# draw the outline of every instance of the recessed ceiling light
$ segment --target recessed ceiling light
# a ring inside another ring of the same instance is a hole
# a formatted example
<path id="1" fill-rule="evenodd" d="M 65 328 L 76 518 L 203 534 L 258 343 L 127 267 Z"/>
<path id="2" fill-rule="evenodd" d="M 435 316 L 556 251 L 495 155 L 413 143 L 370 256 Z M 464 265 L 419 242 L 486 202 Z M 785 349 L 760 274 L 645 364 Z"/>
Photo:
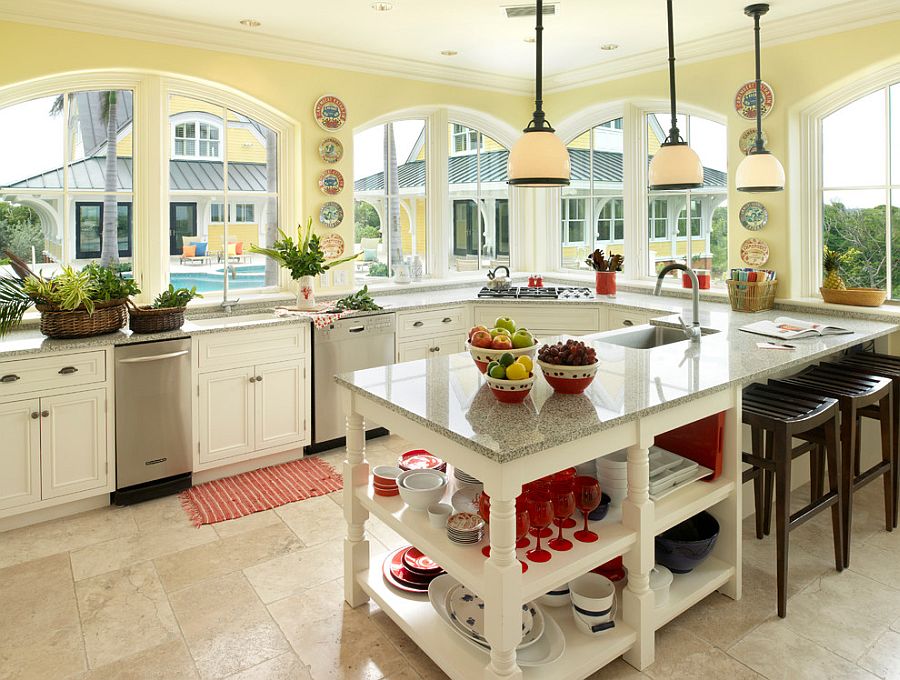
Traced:
<path id="1" fill-rule="evenodd" d="M 249 28 L 256 28 L 260 26 L 261 22 L 257 20 L 247 18 L 249 19 L 244 19 L 239 22 L 242 26 Z"/>
<path id="2" fill-rule="evenodd" d="M 458 52 L 454 50 L 443 50 L 439 53 L 444 56 L 455 56 L 459 53 Z"/>
<path id="3" fill-rule="evenodd" d="M 606 51 L 610 51 L 615 50 L 619 48 L 619 45 L 614 43 L 605 43 L 600 45 L 600 49 Z"/>
<path id="4" fill-rule="evenodd" d="M 393 9 L 393 3 L 389 2 L 374 2 L 371 4 L 371 8 L 376 11 L 381 12 L 389 11 Z"/>
<path id="5" fill-rule="evenodd" d="M 535 43 L 536 41 L 535 37 L 531 36 L 529 36 L 522 39 L 527 43 Z"/>

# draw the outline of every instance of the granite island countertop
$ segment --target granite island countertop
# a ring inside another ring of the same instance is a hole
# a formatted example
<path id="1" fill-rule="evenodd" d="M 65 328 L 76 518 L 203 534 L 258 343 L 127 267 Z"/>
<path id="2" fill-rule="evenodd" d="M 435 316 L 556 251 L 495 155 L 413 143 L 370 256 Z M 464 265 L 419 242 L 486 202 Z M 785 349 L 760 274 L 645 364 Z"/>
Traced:
<path id="1" fill-rule="evenodd" d="M 784 372 L 898 330 L 897 324 L 817 315 L 815 320 L 840 324 L 854 333 L 792 340 L 795 350 L 758 349 L 757 344 L 767 338 L 738 330 L 747 323 L 784 315 L 780 310 L 753 314 L 735 313 L 726 304 L 704 303 L 701 308 L 701 325 L 708 331 L 699 344 L 682 341 L 650 349 L 635 349 L 604 343 L 602 332 L 582 337 L 596 347 L 600 365 L 593 383 L 583 395 L 557 395 L 539 375 L 529 396 L 522 404 L 501 404 L 496 400 L 467 352 L 337 375 L 337 383 L 496 462 L 506 462 L 560 445 L 736 385 L 742 385 Z M 653 321 L 658 325 L 679 325 L 677 316 L 686 312 L 682 309 Z M 690 300 L 666 299 L 677 307 L 690 306 Z"/>

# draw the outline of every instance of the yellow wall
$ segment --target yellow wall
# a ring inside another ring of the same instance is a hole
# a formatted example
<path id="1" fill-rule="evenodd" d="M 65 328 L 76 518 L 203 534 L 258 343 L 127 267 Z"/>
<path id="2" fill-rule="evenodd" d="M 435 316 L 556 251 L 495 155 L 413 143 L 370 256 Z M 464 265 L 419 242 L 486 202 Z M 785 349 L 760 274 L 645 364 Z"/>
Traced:
<path id="1" fill-rule="evenodd" d="M 707 110 L 726 118 L 728 129 L 729 216 L 729 251 L 732 266 L 742 266 L 738 256 L 740 244 L 749 236 L 758 236 L 770 244 L 771 256 L 768 266 L 779 271 L 779 296 L 798 295 L 799 281 L 792 280 L 789 269 L 793 249 L 797 250 L 799 237 L 791 234 L 800 227 L 789 223 L 789 201 L 798 200 L 800 187 L 791 182 L 791 163 L 787 156 L 790 142 L 789 131 L 799 118 L 799 111 L 813 103 L 839 82 L 848 83 L 861 75 L 900 61 L 900 22 L 891 22 L 806 40 L 764 48 L 762 52 L 762 77 L 774 88 L 775 102 L 773 110 L 762 123 L 769 137 L 769 148 L 783 163 L 788 176 L 787 191 L 773 194 L 744 194 L 734 189 L 733 176 L 743 156 L 738 147 L 739 135 L 754 123 L 743 119 L 735 112 L 732 103 L 735 92 L 743 83 L 753 78 L 752 25 L 748 22 L 746 34 L 748 52 L 698 63 L 678 63 L 677 70 L 679 101 Z M 545 110 L 576 112 L 607 101 L 662 99 L 668 96 L 667 73 L 662 62 L 659 71 L 545 95 Z M 758 200 L 768 207 L 770 218 L 763 231 L 752 233 L 742 228 L 737 217 L 740 207 L 748 200 Z"/>

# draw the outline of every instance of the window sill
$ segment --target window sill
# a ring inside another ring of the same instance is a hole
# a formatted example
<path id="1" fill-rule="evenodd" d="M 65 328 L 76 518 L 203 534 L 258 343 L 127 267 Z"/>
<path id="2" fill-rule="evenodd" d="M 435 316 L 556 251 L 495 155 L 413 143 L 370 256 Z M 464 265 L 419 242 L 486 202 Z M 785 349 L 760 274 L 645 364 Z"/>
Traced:
<path id="1" fill-rule="evenodd" d="M 594 272 L 579 273 L 562 271 L 547 275 L 546 279 L 565 284 L 579 284 L 593 287 L 595 279 Z M 655 289 L 656 279 L 626 279 L 620 276 L 617 280 L 617 289 L 625 292 L 652 293 Z M 662 290 L 667 296 L 687 298 L 691 297 L 691 290 L 672 280 L 671 282 L 667 279 L 663 284 Z M 700 291 L 701 299 L 718 302 L 727 301 L 728 297 L 727 289 L 712 288 Z"/>

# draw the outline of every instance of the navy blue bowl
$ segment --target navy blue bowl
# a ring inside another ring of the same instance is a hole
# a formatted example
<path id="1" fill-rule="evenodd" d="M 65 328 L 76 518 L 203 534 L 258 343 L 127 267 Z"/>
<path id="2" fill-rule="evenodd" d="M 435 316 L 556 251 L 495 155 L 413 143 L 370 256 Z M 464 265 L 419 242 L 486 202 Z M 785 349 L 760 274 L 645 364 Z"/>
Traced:
<path id="1" fill-rule="evenodd" d="M 718 521 L 708 512 L 704 511 L 667 530 L 655 538 L 655 556 L 656 562 L 670 569 L 673 573 L 682 574 L 690 572 L 707 558 L 715 545 L 720 529 Z"/>
<path id="2" fill-rule="evenodd" d="M 588 517 L 590 521 L 598 521 L 604 519 L 608 512 L 612 498 L 607 493 L 602 493 L 600 504 L 594 510 L 589 513 Z"/>

